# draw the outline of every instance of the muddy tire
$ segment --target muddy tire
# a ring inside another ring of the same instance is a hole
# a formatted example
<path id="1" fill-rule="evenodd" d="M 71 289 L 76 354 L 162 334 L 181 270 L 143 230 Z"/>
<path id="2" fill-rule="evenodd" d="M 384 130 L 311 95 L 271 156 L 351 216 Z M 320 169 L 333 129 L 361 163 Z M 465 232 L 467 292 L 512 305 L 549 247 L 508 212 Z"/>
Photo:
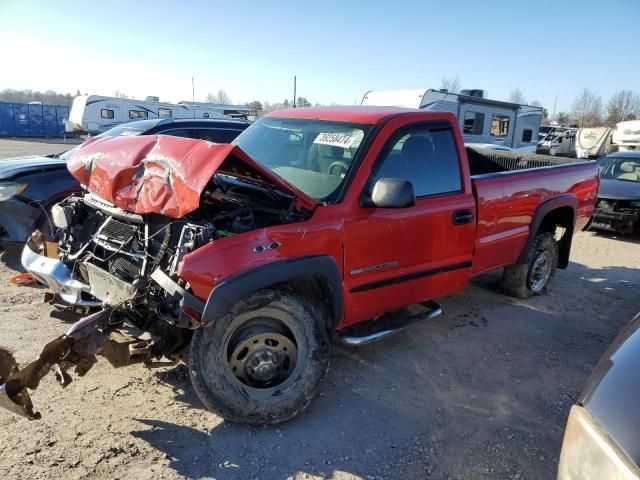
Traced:
<path id="1" fill-rule="evenodd" d="M 254 425 L 276 424 L 293 418 L 308 406 L 329 366 L 330 354 L 329 338 L 322 318 L 304 298 L 290 292 L 275 290 L 262 290 L 238 302 L 226 316 L 217 321 L 211 327 L 198 329 L 192 338 L 189 350 L 189 374 L 196 393 L 205 406 L 230 421 Z"/>
<path id="2" fill-rule="evenodd" d="M 501 284 L 506 293 L 517 298 L 528 298 L 534 295 L 541 295 L 546 293 L 556 271 L 558 259 L 558 246 L 553 234 L 548 232 L 540 232 L 536 236 L 532 245 L 525 253 L 522 261 L 505 267 Z"/>

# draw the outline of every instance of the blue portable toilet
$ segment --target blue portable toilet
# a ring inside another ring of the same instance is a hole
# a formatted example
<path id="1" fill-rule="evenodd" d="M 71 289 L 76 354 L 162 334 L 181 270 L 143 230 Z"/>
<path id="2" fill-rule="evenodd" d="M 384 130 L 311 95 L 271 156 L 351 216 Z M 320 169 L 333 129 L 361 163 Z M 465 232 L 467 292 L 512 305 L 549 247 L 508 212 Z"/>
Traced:
<path id="1" fill-rule="evenodd" d="M 0 105 L 0 136 L 9 136 L 13 137 L 15 135 L 14 116 L 14 107 L 12 103 L 6 103 L 2 102 Z"/>
<path id="2" fill-rule="evenodd" d="M 14 103 L 14 118 L 15 136 L 20 137 L 30 137 L 29 112 L 28 105 L 24 104 Z"/>
<path id="3" fill-rule="evenodd" d="M 32 137 L 44 137 L 43 106 L 41 102 L 36 104 L 28 104 L 29 117 L 30 135 Z"/>
<path id="4" fill-rule="evenodd" d="M 69 117 L 69 107 L 57 105 L 56 107 L 57 129 L 57 135 L 61 137 L 65 136 L 65 123 Z"/>
<path id="5" fill-rule="evenodd" d="M 58 125 L 56 113 L 56 105 L 43 105 L 43 129 L 45 137 L 53 137 L 58 136 Z"/>

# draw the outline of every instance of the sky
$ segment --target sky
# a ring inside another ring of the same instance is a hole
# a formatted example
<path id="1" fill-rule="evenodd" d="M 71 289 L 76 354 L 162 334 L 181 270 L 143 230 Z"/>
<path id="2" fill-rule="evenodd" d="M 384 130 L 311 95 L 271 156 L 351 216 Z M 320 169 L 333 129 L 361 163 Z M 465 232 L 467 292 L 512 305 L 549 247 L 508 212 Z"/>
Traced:
<path id="1" fill-rule="evenodd" d="M 507 99 L 511 91 L 518 87 L 529 101 L 538 100 L 552 113 L 557 96 L 557 111 L 567 111 L 583 87 L 599 93 L 605 103 L 610 95 L 621 89 L 640 90 L 640 0 L 576 1 L 464 1 L 350 1 L 219 1 L 0 0 L 0 89 L 8 88 L 111 95 L 117 90 L 139 99 L 153 94 L 164 101 L 191 100 L 194 77 L 196 101 L 203 101 L 207 93 L 224 89 L 236 104 L 254 100 L 277 102 L 293 98 L 293 76 L 297 75 L 298 95 L 322 104 L 358 104 L 367 90 L 439 88 L 444 77 L 459 76 L 462 88 L 483 88 L 493 99 Z"/>

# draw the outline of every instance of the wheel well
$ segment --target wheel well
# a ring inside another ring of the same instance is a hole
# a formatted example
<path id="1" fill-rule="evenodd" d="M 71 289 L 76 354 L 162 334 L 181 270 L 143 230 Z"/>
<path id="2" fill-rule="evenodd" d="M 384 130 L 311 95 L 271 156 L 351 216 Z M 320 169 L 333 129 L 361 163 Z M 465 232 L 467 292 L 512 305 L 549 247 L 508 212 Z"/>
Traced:
<path id="1" fill-rule="evenodd" d="M 544 217 L 540 225 L 539 231 L 543 231 L 551 233 L 555 236 L 558 244 L 558 268 L 565 269 L 568 265 L 575 220 L 575 210 L 570 206 L 563 206 L 550 211 Z"/>
<path id="2" fill-rule="evenodd" d="M 328 281 L 322 275 L 310 275 L 292 278 L 282 283 L 274 285 L 273 288 L 282 288 L 293 292 L 303 297 L 313 305 L 320 312 L 322 317 L 325 321 L 328 330 L 333 330 L 337 325 L 340 320 L 337 316 L 336 311 L 335 299 Z"/>

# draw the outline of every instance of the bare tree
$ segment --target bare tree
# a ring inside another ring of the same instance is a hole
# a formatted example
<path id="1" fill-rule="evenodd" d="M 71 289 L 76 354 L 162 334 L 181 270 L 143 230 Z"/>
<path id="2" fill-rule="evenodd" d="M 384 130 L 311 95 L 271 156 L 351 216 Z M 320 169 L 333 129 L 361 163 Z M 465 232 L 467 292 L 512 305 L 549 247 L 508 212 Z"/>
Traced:
<path id="1" fill-rule="evenodd" d="M 118 98 L 126 99 L 131 98 L 123 92 L 118 90 L 114 90 L 113 93 L 113 97 Z"/>
<path id="2" fill-rule="evenodd" d="M 207 102 L 211 103 L 224 104 L 231 104 L 231 98 L 224 89 L 220 89 L 216 94 L 208 93 L 206 97 Z"/>
<path id="3" fill-rule="evenodd" d="M 259 112 L 263 111 L 263 105 L 260 101 L 256 100 L 253 101 L 249 102 L 248 101 L 245 105 L 253 110 L 257 111 L 255 112 Z"/>
<path id="4" fill-rule="evenodd" d="M 602 101 L 600 96 L 593 92 L 585 88 L 578 97 L 574 100 L 571 113 L 577 120 L 580 127 L 591 127 L 599 125 L 602 120 Z"/>
<path id="5" fill-rule="evenodd" d="M 622 90 L 615 93 L 608 102 L 606 109 L 607 118 L 606 119 L 608 125 L 613 126 L 622 121 L 635 119 L 640 116 L 640 96 L 631 90 Z"/>
<path id="6" fill-rule="evenodd" d="M 530 104 L 532 106 L 538 107 L 542 107 L 542 106 L 541 102 L 537 100 L 533 100 Z"/>
<path id="7" fill-rule="evenodd" d="M 311 102 L 308 101 L 306 97 L 301 97 L 299 96 L 297 100 L 296 105 L 299 107 L 309 107 L 312 105 Z"/>
<path id="8" fill-rule="evenodd" d="M 556 114 L 556 118 L 555 119 L 560 125 L 564 125 L 568 123 L 570 119 L 570 117 L 568 113 L 564 112 L 561 111 Z"/>
<path id="9" fill-rule="evenodd" d="M 460 89 L 460 81 L 459 76 L 456 75 L 455 77 L 442 77 L 440 89 L 445 89 L 449 92 L 454 93 L 458 93 Z"/>
<path id="10" fill-rule="evenodd" d="M 522 91 L 521 90 L 516 88 L 517 89 L 512 90 L 509 96 L 509 101 L 513 103 L 520 104 L 527 104 L 527 100 Z"/>
<path id="11" fill-rule="evenodd" d="M 50 90 L 44 92 L 28 90 L 23 90 L 5 89 L 0 91 L 0 101 L 5 102 L 25 103 L 37 101 L 44 103 L 42 104 L 61 105 L 71 105 L 73 97 L 70 93 L 63 94 Z"/>

